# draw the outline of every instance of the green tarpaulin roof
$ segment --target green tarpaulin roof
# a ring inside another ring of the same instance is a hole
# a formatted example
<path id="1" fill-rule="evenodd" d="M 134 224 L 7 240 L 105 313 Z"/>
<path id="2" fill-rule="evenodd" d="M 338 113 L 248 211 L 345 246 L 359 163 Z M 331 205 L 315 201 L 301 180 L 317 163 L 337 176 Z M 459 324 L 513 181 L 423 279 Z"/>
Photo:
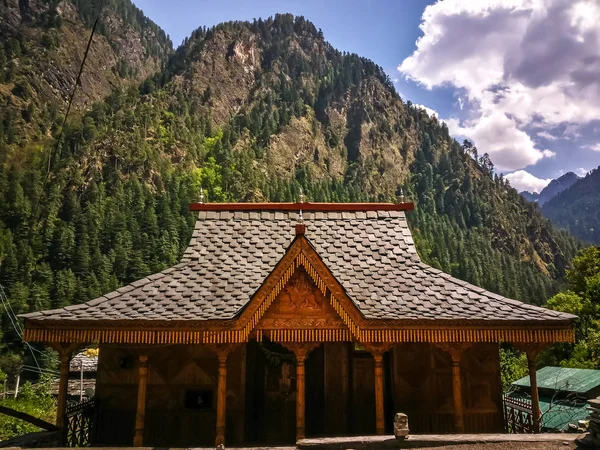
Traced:
<path id="1" fill-rule="evenodd" d="M 567 430 L 569 423 L 577 425 L 579 420 L 584 420 L 588 418 L 589 414 L 587 408 L 587 404 L 584 400 L 570 401 L 548 397 L 540 397 L 539 405 L 542 416 L 542 429 L 561 431 Z M 506 395 L 509 397 L 517 399 L 525 399 L 530 400 L 530 397 L 514 392 Z"/>
<path id="2" fill-rule="evenodd" d="M 541 388 L 573 393 L 584 394 L 597 387 L 600 386 L 600 370 L 584 369 L 567 368 L 547 366 L 537 371 L 537 376 L 538 388 Z M 520 387 L 530 387 L 529 375 L 512 383 L 513 386 Z"/>

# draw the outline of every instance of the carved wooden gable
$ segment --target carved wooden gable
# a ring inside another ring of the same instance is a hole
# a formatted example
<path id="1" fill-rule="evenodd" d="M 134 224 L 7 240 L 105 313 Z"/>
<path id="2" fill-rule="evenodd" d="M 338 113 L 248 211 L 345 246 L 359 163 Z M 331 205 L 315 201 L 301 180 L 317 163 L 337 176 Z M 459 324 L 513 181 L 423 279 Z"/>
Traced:
<path id="1" fill-rule="evenodd" d="M 261 330 L 268 329 L 343 329 L 347 328 L 323 293 L 309 276 L 303 267 L 298 267 L 294 273 L 276 297 L 256 328 Z"/>
<path id="2" fill-rule="evenodd" d="M 283 342 L 316 342 L 349 341 L 359 338 L 361 325 L 365 319 L 358 309 L 346 295 L 343 289 L 304 236 L 300 236 L 294 242 L 239 317 L 237 322 L 243 326 L 242 336 L 250 336 L 251 333 L 260 341 L 264 336 L 272 340 Z"/>

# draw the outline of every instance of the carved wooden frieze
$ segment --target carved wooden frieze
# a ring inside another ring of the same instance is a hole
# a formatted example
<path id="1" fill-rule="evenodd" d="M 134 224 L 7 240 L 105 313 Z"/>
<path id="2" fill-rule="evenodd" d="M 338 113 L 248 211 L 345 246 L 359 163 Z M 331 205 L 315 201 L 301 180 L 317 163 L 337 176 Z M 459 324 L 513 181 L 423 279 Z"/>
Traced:
<path id="1" fill-rule="evenodd" d="M 345 326 L 321 291 L 309 277 L 303 268 L 298 268 L 288 282 L 277 296 L 256 327 L 258 329 L 324 329 L 328 328 L 335 329 L 344 329 Z"/>

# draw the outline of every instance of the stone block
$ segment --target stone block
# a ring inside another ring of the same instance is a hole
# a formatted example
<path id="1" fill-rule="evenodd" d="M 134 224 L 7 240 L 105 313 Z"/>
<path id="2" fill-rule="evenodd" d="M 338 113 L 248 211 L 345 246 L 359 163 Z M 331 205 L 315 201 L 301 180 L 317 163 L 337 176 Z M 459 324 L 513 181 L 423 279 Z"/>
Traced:
<path id="1" fill-rule="evenodd" d="M 396 439 L 403 440 L 407 437 L 409 433 L 408 418 L 406 414 L 402 413 L 396 413 L 394 419 L 394 434 Z"/>

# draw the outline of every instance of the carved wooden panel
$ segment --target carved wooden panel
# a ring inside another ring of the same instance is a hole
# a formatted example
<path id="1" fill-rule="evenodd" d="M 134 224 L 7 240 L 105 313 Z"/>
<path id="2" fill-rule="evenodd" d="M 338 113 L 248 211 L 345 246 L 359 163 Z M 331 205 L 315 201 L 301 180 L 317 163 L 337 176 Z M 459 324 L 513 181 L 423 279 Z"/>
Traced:
<path id="1" fill-rule="evenodd" d="M 453 432 L 453 404 L 451 362 L 449 354 L 431 344 L 421 343 L 406 343 L 397 345 L 393 350 L 394 410 L 408 414 L 411 431 L 418 433 L 440 433 Z M 498 349 L 496 344 L 474 344 L 461 354 L 461 378 L 463 402 L 465 406 L 465 432 L 475 433 L 502 432 L 501 389 Z"/>
<path id="2" fill-rule="evenodd" d="M 325 428 L 326 434 L 331 436 L 348 434 L 349 422 L 349 355 L 350 343 L 324 343 L 325 359 L 325 371 L 324 375 L 325 389 Z"/>
<path id="3" fill-rule="evenodd" d="M 256 329 L 345 329 L 346 327 L 321 291 L 310 278 L 303 268 L 298 268 L 275 299 L 258 324 Z"/>
<path id="4" fill-rule="evenodd" d="M 375 434 L 375 371 L 374 359 L 369 353 L 361 352 L 353 352 L 351 360 L 351 397 L 352 420 L 351 430 L 353 434 L 364 435 Z"/>
<path id="5" fill-rule="evenodd" d="M 486 432 L 501 432 L 503 428 L 502 393 L 500 371 L 500 366 L 498 345 L 493 343 L 487 344 L 481 343 L 470 347 L 461 355 L 461 370 L 463 381 L 463 396 L 465 408 L 465 432 L 477 433 Z"/>

